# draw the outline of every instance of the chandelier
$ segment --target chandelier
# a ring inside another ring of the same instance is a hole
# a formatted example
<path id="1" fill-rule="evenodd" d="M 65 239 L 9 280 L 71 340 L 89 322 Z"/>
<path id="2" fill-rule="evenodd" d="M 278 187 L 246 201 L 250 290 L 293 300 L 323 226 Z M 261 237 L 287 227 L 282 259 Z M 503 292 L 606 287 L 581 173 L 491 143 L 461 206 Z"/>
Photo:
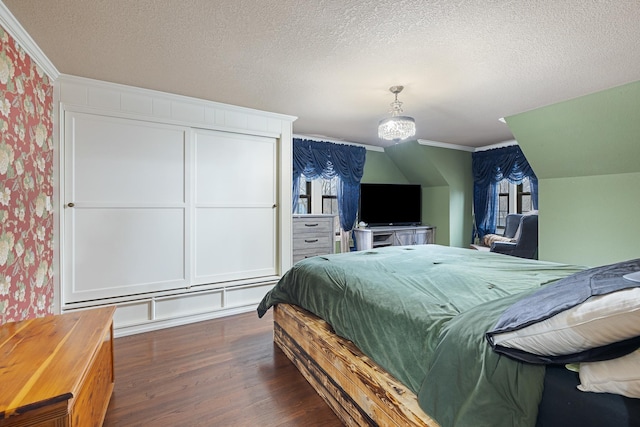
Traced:
<path id="1" fill-rule="evenodd" d="M 404 86 L 393 86 L 389 89 L 395 96 L 395 100 L 391 104 L 391 117 L 381 120 L 378 127 L 378 136 L 382 139 L 397 142 L 414 136 L 416 132 L 415 124 L 415 120 L 411 117 L 400 115 L 403 111 L 401 107 L 403 102 L 398 101 L 398 94 L 403 90 Z"/>

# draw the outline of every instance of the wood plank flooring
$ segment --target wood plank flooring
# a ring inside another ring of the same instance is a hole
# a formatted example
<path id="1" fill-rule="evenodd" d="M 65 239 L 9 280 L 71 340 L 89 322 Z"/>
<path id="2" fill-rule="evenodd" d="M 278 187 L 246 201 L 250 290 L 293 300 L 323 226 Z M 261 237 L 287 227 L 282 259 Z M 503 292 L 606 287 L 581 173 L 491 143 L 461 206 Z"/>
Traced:
<path id="1" fill-rule="evenodd" d="M 273 328 L 272 311 L 260 320 L 254 312 L 115 339 L 115 387 L 107 413 L 104 426 L 287 426 L 342 426 L 340 421 L 281 351 L 273 343 Z"/>

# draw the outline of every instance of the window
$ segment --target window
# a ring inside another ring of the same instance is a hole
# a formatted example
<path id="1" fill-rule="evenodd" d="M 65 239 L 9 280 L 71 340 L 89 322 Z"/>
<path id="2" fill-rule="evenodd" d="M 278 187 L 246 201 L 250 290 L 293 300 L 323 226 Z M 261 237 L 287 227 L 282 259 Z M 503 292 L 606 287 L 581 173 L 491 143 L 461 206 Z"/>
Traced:
<path id="1" fill-rule="evenodd" d="M 522 184 L 517 185 L 517 213 L 525 213 L 530 211 L 533 209 L 531 193 L 531 188 L 529 179 L 525 179 Z"/>
<path id="2" fill-rule="evenodd" d="M 331 214 L 335 215 L 335 230 L 338 235 L 340 228 L 339 212 L 338 208 L 337 193 L 338 177 L 335 177 L 329 180 L 323 179 L 319 180 L 322 186 L 322 214 Z"/>
<path id="3" fill-rule="evenodd" d="M 311 181 L 307 181 L 302 175 L 299 181 L 300 190 L 299 195 L 299 200 L 296 213 L 299 214 L 308 214 L 312 213 L 311 196 Z"/>
<path id="4" fill-rule="evenodd" d="M 296 214 L 331 214 L 335 215 L 335 230 L 339 235 L 340 225 L 337 197 L 337 187 L 339 178 L 335 177 L 331 179 L 318 179 L 307 182 L 303 174 L 300 180 L 300 193 L 298 206 Z"/>
<path id="5" fill-rule="evenodd" d="M 502 180 L 498 185 L 498 215 L 496 223 L 497 228 L 505 228 L 506 224 L 506 217 L 510 212 L 510 196 L 509 192 L 511 184 L 506 180 Z"/>
<path id="6" fill-rule="evenodd" d="M 529 179 L 527 178 L 520 185 L 512 184 L 507 180 L 500 181 L 498 185 L 498 215 L 496 223 L 496 228 L 503 229 L 506 225 L 506 216 L 510 213 L 525 213 L 532 210 L 531 188 Z"/>

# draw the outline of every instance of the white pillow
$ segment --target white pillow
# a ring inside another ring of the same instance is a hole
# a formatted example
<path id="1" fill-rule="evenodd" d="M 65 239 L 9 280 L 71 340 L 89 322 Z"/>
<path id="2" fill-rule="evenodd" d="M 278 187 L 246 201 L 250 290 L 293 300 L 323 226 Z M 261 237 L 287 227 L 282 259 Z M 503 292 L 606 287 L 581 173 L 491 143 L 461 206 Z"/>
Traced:
<path id="1" fill-rule="evenodd" d="M 578 352 L 640 336 L 640 288 L 636 287 L 621 290 L 607 294 L 591 297 L 581 304 L 557 314 L 547 319 L 514 331 L 506 332 L 493 336 L 493 341 L 495 345 L 523 350 L 530 353 L 555 356 Z"/>
<path id="2" fill-rule="evenodd" d="M 580 384 L 577 388 L 582 391 L 605 393 L 612 393 L 634 398 L 640 398 L 640 348 L 634 352 L 618 358 L 606 361 L 581 363 L 579 369 Z"/>
<path id="3" fill-rule="evenodd" d="M 565 363 L 595 362 L 624 356 L 640 347 L 640 283 L 623 278 L 630 272 L 640 271 L 640 258 L 584 270 L 544 286 L 520 299 L 504 311 L 493 328 L 486 333 L 486 338 L 495 351 L 521 361 L 532 363 Z"/>

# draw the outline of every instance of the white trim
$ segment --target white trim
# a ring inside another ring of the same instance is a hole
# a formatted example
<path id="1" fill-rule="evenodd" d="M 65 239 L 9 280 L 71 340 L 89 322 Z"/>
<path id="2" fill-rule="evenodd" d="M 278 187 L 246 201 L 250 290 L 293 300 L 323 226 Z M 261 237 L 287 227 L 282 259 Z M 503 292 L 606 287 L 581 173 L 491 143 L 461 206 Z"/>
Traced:
<path id="1" fill-rule="evenodd" d="M 467 146 L 423 139 L 418 139 L 417 142 L 421 145 L 443 148 L 469 152 L 482 151 L 496 148 L 500 148 L 518 144 L 516 140 L 510 140 L 480 147 Z M 294 134 L 293 138 L 307 139 L 309 140 L 321 142 L 329 142 L 348 145 L 360 146 L 372 151 L 384 152 L 384 147 L 370 145 L 359 143 L 355 143 L 327 137 L 303 135 L 301 134 Z"/>
<path id="2" fill-rule="evenodd" d="M 226 309 L 217 309 L 207 313 L 197 314 L 160 320 L 146 322 L 141 324 L 130 325 L 114 328 L 114 338 L 118 338 L 153 331 L 205 321 L 254 311 L 258 308 L 258 304 L 254 304 Z"/>
<path id="3" fill-rule="evenodd" d="M 463 151 L 472 152 L 474 151 L 474 147 L 460 145 L 441 142 L 421 139 L 417 139 L 418 143 L 421 145 L 432 146 L 442 148 L 453 149 Z"/>
<path id="4" fill-rule="evenodd" d="M 62 305 L 61 284 L 61 257 L 60 244 L 62 235 L 61 208 L 61 201 L 65 200 L 59 196 L 64 192 L 60 189 L 60 185 L 63 181 L 63 173 L 61 159 L 60 131 L 62 124 L 60 120 L 60 109 L 56 107 L 59 103 L 60 95 L 59 85 L 53 84 L 52 126 L 53 150 L 53 186 L 51 195 L 53 210 L 53 237 L 54 241 L 53 252 L 53 283 L 54 287 L 53 298 L 53 314 L 60 314 Z"/>
<path id="5" fill-rule="evenodd" d="M 494 144 L 476 148 L 472 151 L 478 152 L 479 151 L 484 151 L 492 149 L 508 147 L 509 146 L 518 145 L 518 142 L 515 140 L 507 140 L 509 141 L 505 141 L 498 143 Z"/>
<path id="6" fill-rule="evenodd" d="M 67 83 L 71 85 L 77 85 L 83 88 L 92 88 L 105 90 L 109 91 L 150 97 L 154 99 L 171 101 L 184 103 L 190 105 L 201 107 L 205 106 L 209 108 L 218 108 L 223 110 L 255 115 L 293 122 L 298 117 L 289 115 L 222 103 L 208 99 L 192 97 L 183 95 L 121 84 L 66 74 L 60 74 L 57 80 L 60 84 Z M 70 104 L 75 104 L 64 99 L 63 102 Z M 84 99 L 82 105 L 86 105 L 86 99 Z"/>
<path id="7" fill-rule="evenodd" d="M 0 24 L 15 40 L 25 51 L 32 59 L 48 76 L 53 82 L 59 77 L 60 73 L 53 64 L 8 9 L 1 0 L 0 3 Z"/>
<path id="8" fill-rule="evenodd" d="M 384 152 L 384 147 L 370 145 L 359 143 L 350 142 L 337 139 L 333 139 L 328 137 L 317 136 L 313 136 L 298 134 L 294 134 L 293 138 L 305 139 L 320 142 L 328 142 L 347 145 L 358 146 L 362 147 L 368 150 L 373 151 Z"/>
<path id="9" fill-rule="evenodd" d="M 252 129 L 246 129 L 230 126 L 226 126 L 209 123 L 198 122 L 180 119 L 175 119 L 165 118 L 149 115 L 134 113 L 111 110 L 76 104 L 61 102 L 55 103 L 59 108 L 63 116 L 65 112 L 98 115 L 106 117 L 135 120 L 157 123 L 161 125 L 182 127 L 192 129 L 203 129 L 244 135 L 245 136 L 252 136 L 272 138 L 282 138 L 282 130 L 264 131 Z M 55 85 L 59 87 L 58 81 Z"/>

